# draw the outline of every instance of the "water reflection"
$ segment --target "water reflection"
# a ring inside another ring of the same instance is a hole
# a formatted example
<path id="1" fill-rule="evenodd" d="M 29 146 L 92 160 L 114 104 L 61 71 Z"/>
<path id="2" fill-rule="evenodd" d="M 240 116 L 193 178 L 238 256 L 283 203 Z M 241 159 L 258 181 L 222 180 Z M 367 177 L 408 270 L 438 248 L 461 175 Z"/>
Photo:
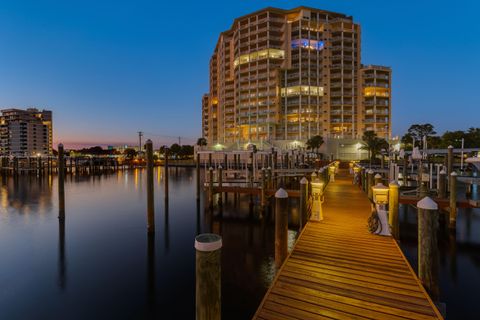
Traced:
<path id="1" fill-rule="evenodd" d="M 151 233 L 147 233 L 147 292 L 147 297 L 148 313 L 153 316 L 155 312 L 155 281 L 156 283 L 155 274 L 156 270 L 155 269 L 155 232 Z"/>
<path id="2" fill-rule="evenodd" d="M 164 235 L 165 249 L 165 253 L 166 255 L 169 251 L 170 247 L 170 243 L 169 224 L 169 202 L 168 198 L 165 198 L 164 205 Z"/>
<path id="3" fill-rule="evenodd" d="M 66 280 L 67 268 L 66 264 L 65 241 L 65 219 L 58 219 L 59 223 L 59 232 L 58 237 L 59 241 L 58 248 L 58 284 L 61 291 L 64 291 L 66 287 Z"/>
<path id="4" fill-rule="evenodd" d="M 0 296 L 0 308 L 4 319 L 30 319 L 35 318 L 58 319 L 102 317 L 120 319 L 155 318 L 155 313 L 163 318 L 193 319 L 194 315 L 195 269 L 194 235 L 203 232 L 216 232 L 222 235 L 222 316 L 226 319 L 248 319 L 252 316 L 275 275 L 274 254 L 274 226 L 272 204 L 266 207 L 263 219 L 259 219 L 259 200 L 254 198 L 251 206 L 249 195 L 225 195 L 222 209 L 216 206 L 210 211 L 203 191 L 200 200 L 196 201 L 195 170 L 180 168 L 171 181 L 168 201 L 156 208 L 158 234 L 148 236 L 146 230 L 146 190 L 142 181 L 143 170 L 119 171 L 110 175 L 74 175 L 65 182 L 69 232 L 67 253 L 66 222 L 57 219 L 57 178 L 46 177 L 39 181 L 34 177 L 23 176 L 2 178 L 0 189 L 1 216 L 0 231 L 0 245 L 3 255 L 0 282 L 6 295 Z M 480 284 L 480 210 L 461 210 L 458 215 L 457 232 L 453 234 L 443 227 L 439 232 L 440 276 L 440 301 L 447 303 L 448 316 L 452 318 L 473 319 L 478 312 L 476 305 L 476 290 Z M 416 213 L 411 207 L 401 206 L 401 245 L 416 271 L 417 248 Z M 295 240 L 299 215 L 297 211 L 298 203 L 293 199 L 290 204 L 291 213 L 290 220 L 289 245 Z M 155 191 L 155 203 L 160 204 L 164 200 L 163 168 L 156 168 Z M 23 308 L 17 308 L 19 296 L 23 299 Z M 176 307 L 179 301 L 183 302 L 181 310 Z"/>
<path id="5" fill-rule="evenodd" d="M 465 209 L 459 208 L 456 231 L 448 228 L 449 215 L 441 210 L 439 219 L 440 223 L 437 236 L 438 240 L 438 288 L 434 288 L 433 299 L 438 293 L 438 301 L 446 304 L 447 318 L 460 319 L 475 319 L 478 312 L 475 297 L 477 289 L 480 284 L 480 237 L 476 230 L 480 230 L 480 209 Z M 400 209 L 401 214 L 400 227 L 401 236 L 400 241 L 401 247 L 415 271 L 418 269 L 417 258 L 417 217 L 416 210 L 412 206 L 402 205 Z"/>
<path id="6" fill-rule="evenodd" d="M 200 205 L 200 199 L 197 199 L 196 204 L 196 235 L 200 234 L 201 232 L 201 226 Z"/>
<path id="7" fill-rule="evenodd" d="M 43 179 L 39 179 L 33 176 L 23 175 L 15 175 L 12 177 L 7 177 L 3 176 L 1 180 L 1 207 L 7 211 L 12 208 L 17 212 L 23 214 L 27 214 L 31 212 L 42 214 L 52 209 L 52 188 L 51 184 L 45 184 Z"/>

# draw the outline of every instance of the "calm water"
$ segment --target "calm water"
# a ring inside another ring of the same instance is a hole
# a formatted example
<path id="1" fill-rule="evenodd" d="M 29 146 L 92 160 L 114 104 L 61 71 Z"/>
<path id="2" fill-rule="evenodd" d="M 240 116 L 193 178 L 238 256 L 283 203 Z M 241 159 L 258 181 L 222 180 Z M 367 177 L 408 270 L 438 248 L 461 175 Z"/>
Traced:
<path id="1" fill-rule="evenodd" d="M 456 231 L 451 232 L 443 223 L 442 217 L 438 234 L 439 246 L 439 272 L 440 302 L 445 304 L 448 319 L 480 319 L 480 311 L 478 291 L 480 287 L 480 209 L 459 209 L 457 217 L 457 226 Z M 416 210 L 411 206 L 400 206 L 400 213 L 401 247 L 415 271 L 417 269 L 417 217 Z M 459 188 L 460 193 L 464 194 L 465 190 L 464 185 L 460 183 Z M 478 198 L 478 188 L 474 186 L 474 198 Z"/>
<path id="2" fill-rule="evenodd" d="M 274 277 L 274 227 L 270 216 L 266 214 L 266 219 L 258 220 L 256 210 L 250 211 L 247 198 L 236 198 L 230 195 L 222 212 L 205 210 L 204 199 L 197 204 L 195 197 L 195 173 L 193 169 L 170 168 L 170 197 L 167 207 L 164 201 L 162 169 L 157 169 L 155 182 L 156 236 L 148 239 L 146 231 L 146 206 L 145 173 L 141 170 L 119 172 L 114 174 L 94 177 L 66 177 L 66 222 L 59 225 L 58 216 L 56 179 L 23 176 L 1 180 L 0 203 L 0 319 L 91 319 L 95 318 L 120 319 L 193 319 L 195 295 L 194 237 L 197 233 L 213 231 L 222 235 L 224 246 L 222 250 L 222 307 L 224 319 L 250 319 Z M 456 233 L 439 232 L 440 264 L 440 301 L 446 303 L 448 319 L 477 319 L 480 312 L 477 293 L 480 286 L 480 210 L 459 210 Z M 401 246 L 415 270 L 417 261 L 416 215 L 412 207 L 400 208 L 401 226 Z M 297 233 L 292 230 L 289 236 L 292 244 Z M 293 202 L 292 209 L 294 217 L 297 213 Z"/>
<path id="3" fill-rule="evenodd" d="M 154 238 L 148 239 L 146 229 L 146 176 L 143 170 L 119 172 L 108 176 L 84 177 L 66 176 L 66 220 L 64 225 L 59 224 L 58 216 L 56 179 L 21 176 L 17 179 L 9 178 L 1 180 L 0 245 L 1 258 L 0 269 L 0 319 L 91 319 L 95 318 L 122 319 L 160 318 L 165 319 L 193 319 L 195 298 L 195 253 L 193 245 L 195 235 L 200 232 L 216 232 L 222 234 L 224 246 L 222 250 L 222 306 L 224 319 L 249 319 L 256 310 L 274 275 L 274 227 L 271 221 L 261 222 L 250 214 L 248 201 L 229 196 L 221 220 L 216 210 L 212 213 L 204 209 L 203 198 L 198 205 L 195 199 L 195 174 L 194 169 L 170 168 L 170 194 L 168 208 L 164 203 L 162 169 L 156 170 L 155 200 L 156 214 L 156 233 Z"/>

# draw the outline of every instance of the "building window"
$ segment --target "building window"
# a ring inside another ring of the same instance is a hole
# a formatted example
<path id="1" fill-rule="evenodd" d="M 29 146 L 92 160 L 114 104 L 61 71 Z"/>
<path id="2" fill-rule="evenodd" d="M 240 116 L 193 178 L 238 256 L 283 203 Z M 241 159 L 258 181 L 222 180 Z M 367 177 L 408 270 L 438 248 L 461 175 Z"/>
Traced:
<path id="1" fill-rule="evenodd" d="M 296 40 L 292 40 L 292 44 L 291 45 L 292 49 L 299 48 L 304 48 L 312 50 L 316 50 L 321 51 L 324 47 L 324 43 L 325 42 L 316 40 L 308 39 L 294 39 Z"/>

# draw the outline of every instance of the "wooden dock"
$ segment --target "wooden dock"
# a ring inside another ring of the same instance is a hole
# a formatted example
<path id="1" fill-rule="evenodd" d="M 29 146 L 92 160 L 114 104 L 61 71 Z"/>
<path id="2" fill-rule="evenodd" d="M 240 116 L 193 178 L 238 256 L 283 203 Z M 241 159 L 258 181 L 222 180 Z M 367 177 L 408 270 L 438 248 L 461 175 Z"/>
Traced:
<path id="1" fill-rule="evenodd" d="M 366 196 L 357 186 L 353 185 L 345 170 L 341 170 L 335 181 L 330 183 L 326 189 L 324 208 L 324 220 L 320 222 L 308 222 L 287 259 L 282 266 L 253 318 L 256 319 L 407 319 L 443 319 L 393 238 L 373 235 L 367 231 L 367 219 L 370 214 L 370 203 Z"/>

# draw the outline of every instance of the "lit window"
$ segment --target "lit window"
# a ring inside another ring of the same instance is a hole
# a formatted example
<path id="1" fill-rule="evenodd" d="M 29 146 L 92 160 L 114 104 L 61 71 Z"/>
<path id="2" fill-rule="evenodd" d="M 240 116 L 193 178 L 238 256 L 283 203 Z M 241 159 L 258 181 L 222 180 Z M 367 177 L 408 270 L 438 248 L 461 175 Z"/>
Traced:
<path id="1" fill-rule="evenodd" d="M 299 47 L 308 49 L 312 50 L 316 50 L 321 51 L 324 47 L 324 43 L 325 42 L 316 40 L 308 39 L 294 39 L 296 40 L 292 40 L 292 42 L 291 47 L 294 49 Z"/>
<path id="2" fill-rule="evenodd" d="M 269 48 L 271 49 L 266 49 L 251 53 L 242 55 L 234 59 L 234 67 L 237 67 L 238 65 L 259 60 L 268 58 L 277 59 L 284 59 L 285 54 L 284 50 Z"/>
<path id="3" fill-rule="evenodd" d="M 324 94 L 324 88 L 322 87 L 308 86 L 303 85 L 301 86 L 294 86 L 285 88 L 281 88 L 281 95 L 282 97 L 287 96 L 306 95 L 317 96 L 323 96 Z"/>
<path id="4" fill-rule="evenodd" d="M 380 97 L 389 97 L 389 90 L 388 88 L 378 87 L 365 87 L 364 90 L 364 96 L 367 97 L 375 96 Z"/>

